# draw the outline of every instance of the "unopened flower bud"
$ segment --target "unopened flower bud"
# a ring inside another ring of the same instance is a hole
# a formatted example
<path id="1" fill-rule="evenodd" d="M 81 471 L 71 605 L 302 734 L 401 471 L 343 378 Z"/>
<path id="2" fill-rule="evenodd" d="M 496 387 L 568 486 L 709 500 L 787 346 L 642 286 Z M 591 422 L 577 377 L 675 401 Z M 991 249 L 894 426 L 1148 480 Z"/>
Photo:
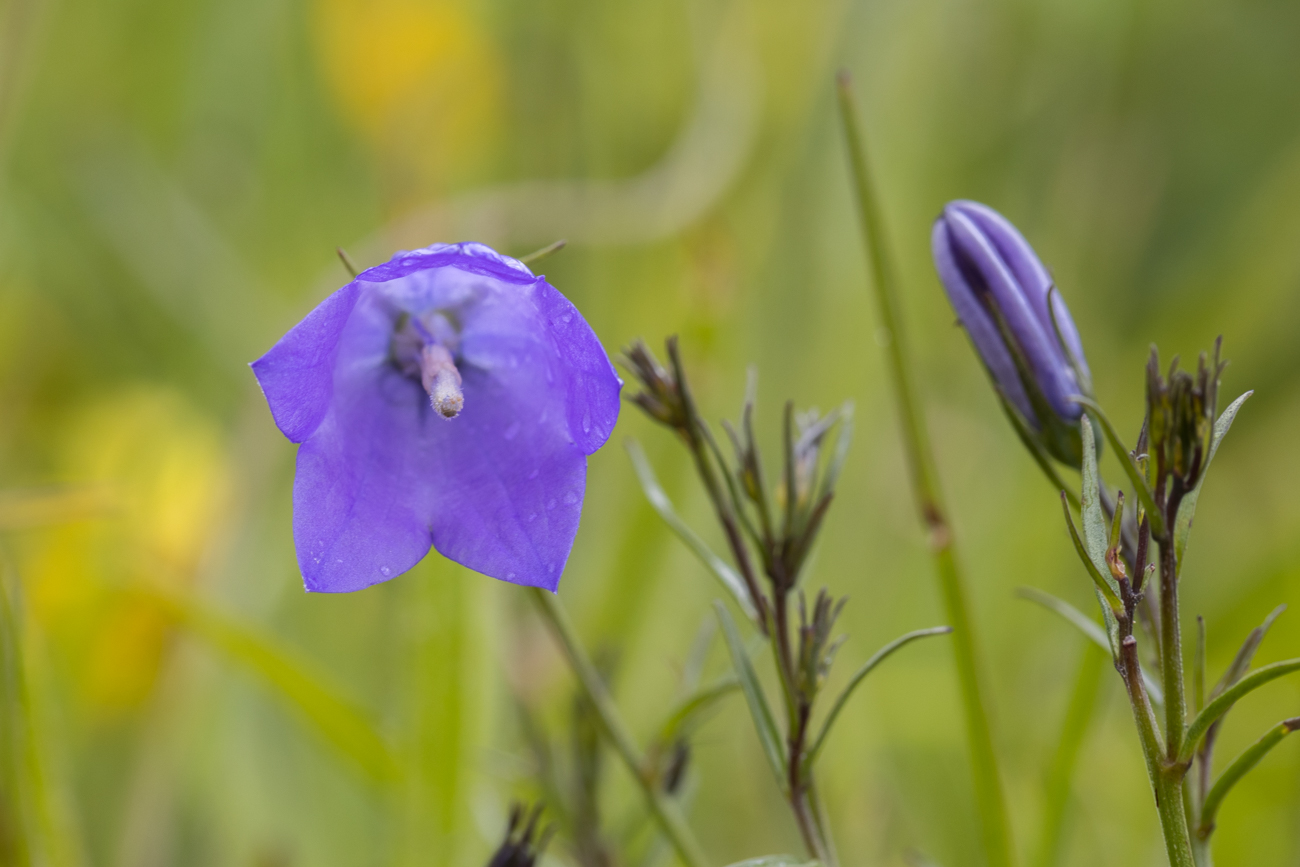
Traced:
<path id="1" fill-rule="evenodd" d="M 1078 431 L 1081 408 L 1071 397 L 1089 392 L 1088 372 L 1080 338 L 1065 303 L 1053 289 L 1052 279 L 1024 237 L 1002 215 L 974 201 L 949 202 L 933 227 L 932 244 L 933 259 L 948 297 L 1005 403 L 1019 415 L 1048 452 L 1064 463 L 1079 466 L 1081 447 Z"/>
<path id="2" fill-rule="evenodd" d="M 1191 490 L 1198 482 L 1211 446 L 1217 402 L 1218 381 L 1224 365 L 1220 360 L 1220 343 L 1216 341 L 1213 360 L 1201 353 L 1196 373 L 1178 369 L 1178 359 L 1172 363 L 1167 378 L 1160 375 L 1158 357 L 1154 348 L 1148 365 L 1148 386 L 1147 391 L 1149 448 L 1156 461 L 1157 474 L 1171 476 L 1183 491 Z"/>

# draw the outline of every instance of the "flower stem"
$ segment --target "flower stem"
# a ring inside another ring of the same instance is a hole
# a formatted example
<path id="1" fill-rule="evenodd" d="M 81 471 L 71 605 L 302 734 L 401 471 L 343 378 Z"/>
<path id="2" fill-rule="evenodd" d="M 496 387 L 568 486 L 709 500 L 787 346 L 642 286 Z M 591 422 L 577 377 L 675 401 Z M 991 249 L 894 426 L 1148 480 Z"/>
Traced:
<path id="1" fill-rule="evenodd" d="M 1160 590 L 1162 674 L 1166 714 L 1165 736 L 1167 741 L 1167 760 L 1172 763 L 1178 762 L 1182 751 L 1186 725 L 1186 706 L 1177 586 L 1178 579 L 1173 540 L 1170 538 L 1160 542 Z"/>
<path id="2" fill-rule="evenodd" d="M 982 667 L 975 642 L 964 583 L 955 558 L 952 534 L 940 493 L 935 466 L 911 374 L 891 264 L 869 172 L 863 138 L 860 131 L 849 75 L 842 73 L 839 78 L 839 99 L 867 254 L 879 315 L 878 332 L 886 350 L 887 365 L 900 415 L 914 493 L 930 542 L 948 622 L 953 627 L 953 643 L 986 859 L 988 867 L 1011 867 L 1013 859 L 1009 822 L 989 722 L 982 680 Z"/>
<path id="3" fill-rule="evenodd" d="M 603 730 L 643 793 L 648 808 L 680 859 L 688 867 L 706 867 L 707 862 L 702 849 L 674 801 L 645 776 L 643 758 L 596 668 L 579 641 L 558 596 L 539 588 L 529 588 L 540 612 L 550 627 L 573 671 L 585 696 L 595 711 Z"/>
<path id="4" fill-rule="evenodd" d="M 1190 836 L 1184 804 L 1183 772 L 1178 765 L 1168 765 L 1165 761 L 1163 748 L 1152 709 L 1143 686 L 1135 638 L 1130 634 L 1121 641 L 1120 663 L 1126 690 L 1138 729 L 1139 737 L 1155 798 L 1170 867 L 1196 867 L 1192 852 Z"/>

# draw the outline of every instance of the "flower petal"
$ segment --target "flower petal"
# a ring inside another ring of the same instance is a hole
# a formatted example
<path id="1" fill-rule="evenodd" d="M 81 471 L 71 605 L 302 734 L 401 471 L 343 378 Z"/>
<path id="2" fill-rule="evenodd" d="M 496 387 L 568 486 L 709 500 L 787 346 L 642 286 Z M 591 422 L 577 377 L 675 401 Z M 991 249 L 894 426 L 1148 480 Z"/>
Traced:
<path id="1" fill-rule="evenodd" d="M 1049 291 L 1053 284 L 1053 280 L 1032 247 L 1015 226 L 998 212 L 980 203 L 967 200 L 952 202 L 948 207 L 962 213 L 978 226 L 998 251 L 1021 287 L 1042 327 L 1055 346 L 1055 334 L 1048 308 Z M 1081 340 L 1070 313 L 1058 290 L 1054 299 L 1056 320 L 1063 338 L 1084 371 L 1088 370 Z"/>
<path id="2" fill-rule="evenodd" d="M 603 446 L 613 431 L 621 405 L 619 395 L 623 384 L 595 333 L 569 300 L 543 279 L 537 290 L 539 308 L 547 323 L 558 354 L 565 393 L 565 409 L 570 431 L 574 441 L 583 454 L 591 454 Z"/>
<path id="3" fill-rule="evenodd" d="M 1008 266 L 997 249 L 976 224 L 959 209 L 945 208 L 944 221 L 947 225 L 955 259 L 962 268 L 968 284 L 973 280 L 982 281 L 982 286 L 971 285 L 977 294 L 982 291 L 989 292 L 1019 344 L 1045 396 L 1055 412 L 1063 418 L 1078 418 L 1081 413 L 1080 407 L 1067 398 L 1079 392 L 1073 374 L 1066 365 L 1055 336 L 1049 336 Z"/>
<path id="4" fill-rule="evenodd" d="M 1015 364 L 1005 345 L 995 322 L 978 298 L 957 261 L 950 230 L 947 221 L 942 217 L 935 221 L 932 232 L 932 254 L 941 282 L 958 317 L 995 383 L 1004 396 L 1033 427 L 1038 428 L 1040 424 L 1021 383 Z"/>
<path id="5" fill-rule="evenodd" d="M 263 391 L 277 426 L 290 441 L 300 443 L 307 439 L 318 426 L 328 409 L 333 392 L 334 367 L 343 329 L 358 299 L 359 285 L 352 282 L 333 293 L 287 333 L 263 356 L 250 365 Z"/>

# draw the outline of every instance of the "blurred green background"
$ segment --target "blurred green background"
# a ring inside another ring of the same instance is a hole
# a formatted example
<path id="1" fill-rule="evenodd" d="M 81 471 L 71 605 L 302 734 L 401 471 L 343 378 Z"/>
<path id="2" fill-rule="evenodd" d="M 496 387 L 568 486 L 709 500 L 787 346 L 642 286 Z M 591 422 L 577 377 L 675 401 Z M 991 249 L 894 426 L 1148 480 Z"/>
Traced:
<path id="1" fill-rule="evenodd" d="M 1300 603 L 1300 86 L 1300 5 L 1290 0 L 1047 0 L 223 0 L 5 0 L 0 7 L 0 529 L 7 597 L 2 845 L 14 863 L 104 867 L 481 864 L 499 839 L 510 799 L 537 792 L 517 707 L 524 703 L 564 749 L 573 684 L 520 591 L 432 557 L 408 575 L 353 596 L 305 595 L 289 536 L 293 448 L 276 430 L 246 365 L 345 278 L 335 245 L 365 266 L 432 241 L 482 240 L 516 256 L 563 236 L 571 246 L 539 266 L 587 317 L 608 348 L 680 332 L 706 415 L 735 416 L 749 362 L 761 368 L 761 426 L 775 435 L 781 403 L 857 405 L 857 439 L 809 581 L 850 596 L 837 682 L 888 638 L 941 620 L 925 544 L 914 518 L 879 350 L 832 92 L 837 67 L 854 71 L 906 291 L 906 314 L 992 680 L 996 731 L 1018 844 L 1027 862 L 1042 824 L 1045 778 L 1085 643 L 1060 620 L 1012 596 L 1018 585 L 1043 587 L 1092 612 L 1091 592 L 1062 528 L 1056 498 L 1011 434 L 927 261 L 929 222 L 949 198 L 982 199 L 1015 220 L 1053 270 L 1083 334 L 1100 399 L 1130 437 L 1141 419 L 1142 367 L 1150 342 L 1188 358 L 1225 333 L 1226 397 L 1256 388 L 1213 467 L 1185 572 L 1186 611 L 1206 616 L 1212 674 L 1277 602 Z M 609 654 L 618 701 L 643 738 L 673 697 L 679 669 L 716 586 L 645 504 L 620 441 L 639 438 L 682 511 L 717 540 L 682 450 L 629 409 L 609 445 L 591 460 L 588 502 L 561 593 L 588 644 Z M 938 639 L 900 653 L 854 699 L 828 748 L 824 786 L 846 864 L 901 864 L 914 849 L 950 867 L 981 862 L 948 646 Z M 1075 781 L 1062 865 L 1155 865 L 1163 859 L 1156 819 L 1119 680 L 1107 671 Z M 695 739 L 692 821 L 716 864 L 800 846 L 738 698 Z M 1221 866 L 1300 863 L 1300 740 L 1280 746 L 1226 803 L 1216 841 Z M 1244 701 L 1221 734 L 1221 762 L 1300 707 L 1300 682 L 1290 679 Z M 1300 655 L 1300 611 L 1292 610 L 1267 639 L 1260 662 Z M 612 827 L 637 813 L 623 769 L 610 766 L 604 811 Z"/>

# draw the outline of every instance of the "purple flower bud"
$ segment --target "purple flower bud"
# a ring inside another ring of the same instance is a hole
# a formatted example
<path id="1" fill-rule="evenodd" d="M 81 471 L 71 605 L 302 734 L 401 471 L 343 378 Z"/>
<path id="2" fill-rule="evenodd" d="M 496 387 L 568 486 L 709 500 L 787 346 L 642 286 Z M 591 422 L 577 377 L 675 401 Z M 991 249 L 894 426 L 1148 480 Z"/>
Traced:
<path id="1" fill-rule="evenodd" d="M 606 443 L 617 419 L 621 383 L 595 334 L 570 302 L 521 263 L 480 244 L 465 243 L 399 253 L 329 296 L 252 366 L 279 429 L 299 448 L 294 489 L 294 534 L 299 564 L 308 591 L 349 592 L 392 578 L 417 564 L 432 546 L 448 558 L 490 576 L 523 585 L 556 589 L 576 533 L 585 489 L 586 457 Z"/>
<path id="2" fill-rule="evenodd" d="M 932 242 L 933 260 L 950 301 L 1000 392 L 1033 429 L 1041 431 L 1052 419 L 1041 418 L 1034 405 L 1046 406 L 1059 420 L 1072 425 L 1081 417 L 1081 408 L 1069 398 L 1085 392 L 1050 315 L 1048 305 L 1052 279 L 1026 240 L 1010 222 L 988 207 L 968 200 L 949 203 L 933 227 Z M 1083 377 L 1088 376 L 1081 340 L 1059 291 L 1051 294 L 1057 328 Z M 1025 382 L 1016 355 L 1033 378 Z M 1005 335 L 1015 342 L 1010 347 Z"/>

